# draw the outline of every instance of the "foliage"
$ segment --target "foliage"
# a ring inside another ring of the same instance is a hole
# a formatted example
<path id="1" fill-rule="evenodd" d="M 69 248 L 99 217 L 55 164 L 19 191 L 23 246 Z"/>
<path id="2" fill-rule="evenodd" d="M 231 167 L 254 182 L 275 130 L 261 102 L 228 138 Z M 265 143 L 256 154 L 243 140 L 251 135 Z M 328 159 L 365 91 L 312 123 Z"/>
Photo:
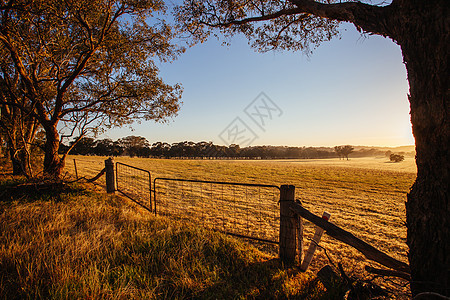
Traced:
<path id="1" fill-rule="evenodd" d="M 165 299 L 258 298 L 284 299 L 290 297 L 305 299 L 317 299 L 323 292 L 321 288 L 311 283 L 309 275 L 285 269 L 269 256 L 246 244 L 233 238 L 199 228 L 192 225 L 153 216 L 134 207 L 128 202 L 115 196 L 106 196 L 87 191 L 81 186 L 59 184 L 58 193 L 48 191 L 32 197 L 25 193 L 0 198 L 0 266 L 2 273 L 0 284 L 0 299 L 72 299 L 79 298 L 102 299 Z M 8 190 L 21 187 L 16 183 L 7 183 Z M 4 195 L 6 185 L 0 185 L 0 194 Z"/>
<path id="2" fill-rule="evenodd" d="M 158 70 L 153 60 L 167 61 L 172 59 L 183 50 L 171 44 L 173 33 L 171 27 L 156 16 L 165 12 L 164 2 L 157 0 L 153 1 L 99 0 L 92 1 L 20 0 L 9 6 L 2 1 L 0 19 L 0 47 L 3 66 L 0 81 L 14 95 L 0 100 L 3 105 L 11 105 L 19 109 L 25 114 L 37 119 L 46 132 L 46 158 L 44 163 L 48 173 L 59 172 L 62 165 L 55 156 L 60 139 L 78 133 L 79 138 L 90 132 L 97 133 L 105 128 L 132 123 L 136 117 L 147 120 L 164 121 L 178 112 L 181 89 L 179 85 L 166 85 L 158 75 Z M 18 86 L 15 78 L 21 78 Z"/>
<path id="3" fill-rule="evenodd" d="M 242 33 L 248 38 L 252 46 L 261 51 L 267 51 L 275 49 L 301 50 L 308 54 L 321 43 L 329 40 L 338 33 L 337 28 L 338 22 L 316 17 L 312 14 L 299 14 L 295 13 L 296 4 L 291 1 L 249 1 L 235 0 L 231 1 L 209 0 L 196 1 L 192 0 L 187 0 L 175 8 L 175 16 L 180 25 L 182 30 L 190 34 L 194 43 L 203 41 L 216 29 L 227 35 Z"/>
<path id="4" fill-rule="evenodd" d="M 146 138 L 138 136 L 128 136 L 118 140 L 118 146 L 124 149 L 126 155 L 128 155 L 131 157 L 138 156 L 142 157 L 146 157 L 150 156 L 149 143 Z"/>
<path id="5" fill-rule="evenodd" d="M 156 157 L 163 158 L 180 157 L 195 158 L 206 157 L 229 158 L 270 159 L 291 159 L 300 158 L 305 159 L 332 158 L 336 157 L 336 153 L 340 157 L 348 157 L 351 152 L 353 157 L 371 157 L 384 155 L 384 151 L 374 148 L 362 148 L 354 152 L 353 146 L 338 146 L 333 148 L 325 147 L 260 146 L 252 146 L 241 148 L 237 145 L 233 144 L 226 146 L 217 145 L 210 142 L 196 142 L 188 141 L 172 143 L 158 142 L 150 144 L 145 137 L 137 136 L 128 136 L 114 141 L 108 139 L 96 140 L 86 137 L 81 139 L 75 147 L 71 150 L 71 154 L 88 155 L 113 156 L 127 155 L 133 157 Z M 336 152 L 336 148 L 342 149 Z M 71 145 L 62 147 L 69 148 Z"/>
<path id="6" fill-rule="evenodd" d="M 391 153 L 389 157 L 391 162 L 400 162 L 404 160 L 404 155 Z"/>
<path id="7" fill-rule="evenodd" d="M 334 149 L 337 154 L 338 154 L 339 158 L 347 158 L 348 161 L 348 158 L 349 154 L 353 152 L 354 149 L 355 148 L 349 145 L 344 145 L 346 146 L 335 146 Z"/>

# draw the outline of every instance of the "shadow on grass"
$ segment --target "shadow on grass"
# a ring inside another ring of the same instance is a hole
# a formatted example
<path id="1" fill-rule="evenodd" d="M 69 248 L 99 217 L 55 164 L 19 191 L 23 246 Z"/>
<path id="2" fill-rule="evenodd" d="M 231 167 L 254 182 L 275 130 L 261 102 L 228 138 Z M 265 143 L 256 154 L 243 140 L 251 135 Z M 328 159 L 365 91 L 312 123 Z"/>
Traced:
<path id="1" fill-rule="evenodd" d="M 58 202 L 62 200 L 61 196 L 66 195 L 78 195 L 88 193 L 83 187 L 72 184 L 68 184 L 62 181 L 57 181 L 40 178 L 35 178 L 27 180 L 25 177 L 14 177 L 2 181 L 0 185 L 0 202 L 10 202 L 17 201 L 21 202 L 48 201 L 54 201 Z"/>
<path id="2" fill-rule="evenodd" d="M 300 272 L 297 268 L 285 268 L 279 260 L 274 258 L 270 260 L 261 262 L 253 263 L 247 266 L 235 270 L 223 276 L 220 281 L 195 295 L 194 298 L 203 299 L 301 299 L 316 299 L 319 293 L 316 283 L 304 273 Z"/>

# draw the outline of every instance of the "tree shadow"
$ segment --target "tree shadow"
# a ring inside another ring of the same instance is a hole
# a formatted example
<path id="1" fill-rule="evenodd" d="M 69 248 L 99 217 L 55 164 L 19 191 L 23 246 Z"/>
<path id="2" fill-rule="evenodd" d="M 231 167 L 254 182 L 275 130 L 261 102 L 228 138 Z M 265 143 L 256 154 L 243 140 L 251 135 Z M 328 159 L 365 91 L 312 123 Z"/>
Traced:
<path id="1" fill-rule="evenodd" d="M 245 266 L 238 266 L 222 276 L 218 282 L 193 296 L 196 299 L 294 299 L 306 299 L 316 288 L 316 282 L 310 279 L 296 267 L 285 267 L 278 259 L 274 258 L 263 262 L 258 262 Z M 293 284 L 297 280 L 297 289 Z"/>
<path id="2" fill-rule="evenodd" d="M 17 201 L 21 202 L 48 201 L 54 201 L 58 202 L 62 200 L 61 196 L 66 195 L 82 194 L 87 193 L 85 189 L 79 186 L 68 184 L 62 181 L 58 181 L 41 178 L 35 178 L 28 180 L 25 178 L 15 178 L 1 182 L 0 187 L 0 202 L 10 202 Z"/>

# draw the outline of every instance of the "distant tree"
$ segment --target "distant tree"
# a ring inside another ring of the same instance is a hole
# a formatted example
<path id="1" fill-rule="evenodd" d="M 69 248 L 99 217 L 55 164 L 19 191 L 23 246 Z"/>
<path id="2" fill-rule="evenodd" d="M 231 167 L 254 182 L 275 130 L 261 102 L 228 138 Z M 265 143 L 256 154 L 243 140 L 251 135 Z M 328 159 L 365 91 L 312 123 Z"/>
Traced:
<path id="1" fill-rule="evenodd" d="M 152 59 L 171 60 L 182 50 L 170 43 L 174 34 L 170 26 L 155 15 L 165 12 L 163 1 L 95 0 L 64 1 L 54 0 L 18 0 L 14 1 L 2 1 L 0 5 L 0 50 L 4 62 L 14 73 L 10 73 L 20 79 L 20 88 L 14 89 L 15 77 L 3 78 L 2 84 L 6 91 L 17 91 L 17 98 L 22 101 L 12 101 L 4 97 L 0 99 L 0 105 L 11 105 L 39 121 L 46 133 L 44 174 L 57 177 L 61 174 L 67 152 L 59 157 L 58 150 L 63 138 L 77 135 L 81 138 L 90 132 L 98 133 L 101 129 L 133 122 L 134 118 L 162 121 L 175 114 L 179 110 L 180 87 L 167 85 L 158 76 L 158 70 Z"/>
<path id="2" fill-rule="evenodd" d="M 343 158 L 343 146 L 336 146 L 335 145 L 334 150 L 337 154 L 339 157 L 339 159 Z"/>
<path id="3" fill-rule="evenodd" d="M 102 139 L 97 141 L 96 142 L 95 149 L 93 149 L 95 154 L 97 155 L 104 156 L 113 156 L 114 150 L 114 142 L 110 139 Z"/>
<path id="4" fill-rule="evenodd" d="M 168 157 L 168 153 L 170 146 L 168 143 L 159 142 L 155 142 L 157 143 L 152 144 L 150 150 L 150 155 L 157 157 Z"/>
<path id="5" fill-rule="evenodd" d="M 393 151 L 389 150 L 385 152 L 385 156 L 387 157 L 391 157 L 389 156 L 393 153 L 391 152 Z"/>
<path id="6" fill-rule="evenodd" d="M 73 141 L 72 141 L 70 145 L 71 151 L 69 151 L 73 154 L 84 155 L 92 154 L 95 154 L 95 148 L 97 143 L 94 138 L 90 137 L 80 137 L 82 138 L 77 138 Z"/>
<path id="7" fill-rule="evenodd" d="M 404 155 L 400 154 L 396 154 L 392 153 L 391 155 L 390 153 L 390 161 L 393 162 L 400 162 L 404 160 Z"/>
<path id="8" fill-rule="evenodd" d="M 111 155 L 114 156 L 119 156 L 123 154 L 124 150 L 122 146 L 121 146 L 119 141 L 114 141 L 113 143 L 113 147 Z"/>
<path id="9" fill-rule="evenodd" d="M 146 138 L 141 136 L 128 136 L 118 140 L 118 143 L 125 153 L 131 157 L 138 156 L 146 156 L 145 154 L 149 155 L 150 151 L 144 149 L 149 148 L 150 144 Z"/>
<path id="10" fill-rule="evenodd" d="M 343 146 L 341 151 L 344 158 L 345 157 L 348 161 L 348 158 L 349 154 L 353 152 L 354 148 L 353 147 L 349 145 L 344 145 L 346 146 Z"/>
<path id="11" fill-rule="evenodd" d="M 229 144 L 227 151 L 227 156 L 230 157 L 238 157 L 240 154 L 241 149 L 239 145 L 235 144 L 231 144 L 230 146 Z"/>

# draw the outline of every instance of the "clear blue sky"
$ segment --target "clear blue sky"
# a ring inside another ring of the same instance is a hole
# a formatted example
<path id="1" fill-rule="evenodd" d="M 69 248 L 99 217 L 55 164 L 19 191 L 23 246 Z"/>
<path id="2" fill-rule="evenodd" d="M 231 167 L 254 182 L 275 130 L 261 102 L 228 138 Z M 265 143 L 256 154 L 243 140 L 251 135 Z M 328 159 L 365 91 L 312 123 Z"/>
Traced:
<path id="1" fill-rule="evenodd" d="M 234 140 L 227 133 L 234 128 L 240 132 L 244 129 L 252 133 L 251 145 L 330 146 L 345 144 L 379 146 L 414 145 L 410 124 L 409 105 L 407 98 L 408 88 L 406 72 L 399 47 L 390 40 L 377 36 L 363 37 L 349 24 L 342 24 L 342 36 L 322 45 L 309 57 L 299 52 L 271 52 L 262 54 L 254 51 L 243 37 L 236 37 L 231 40 L 231 46 L 222 46 L 220 41 L 212 38 L 207 42 L 189 49 L 173 63 L 160 65 L 161 75 L 168 84 L 181 83 L 184 89 L 182 100 L 183 104 L 178 115 L 167 124 L 148 122 L 133 125 L 134 132 L 128 127 L 110 130 L 99 138 L 107 137 L 114 140 L 129 135 L 145 136 L 150 142 L 209 141 L 219 144 L 244 141 L 243 147 L 249 143 L 248 139 Z M 263 116 L 264 126 L 259 127 L 244 111 L 249 104 L 247 111 L 257 121 L 262 119 L 250 113 L 255 105 L 260 107 L 259 113 L 270 117 Z M 272 102 L 265 101 L 271 107 L 272 119 L 261 106 L 261 99 L 254 100 L 263 91 Z"/>

